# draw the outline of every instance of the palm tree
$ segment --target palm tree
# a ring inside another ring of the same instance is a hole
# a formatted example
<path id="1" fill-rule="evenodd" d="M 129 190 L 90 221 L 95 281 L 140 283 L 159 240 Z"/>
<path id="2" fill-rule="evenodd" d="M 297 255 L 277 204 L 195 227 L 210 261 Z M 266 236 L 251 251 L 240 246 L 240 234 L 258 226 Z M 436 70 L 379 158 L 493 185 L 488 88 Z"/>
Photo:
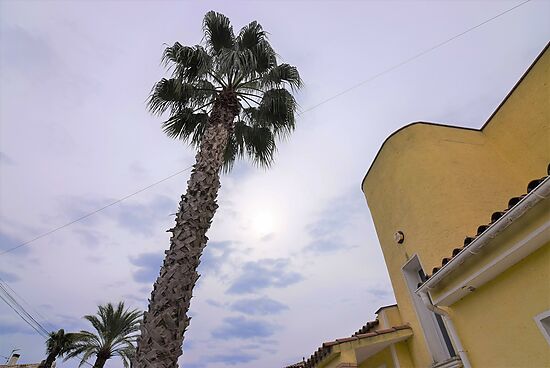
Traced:
<path id="1" fill-rule="evenodd" d="M 60 357 L 67 353 L 72 347 L 75 339 L 75 334 L 71 333 L 65 333 L 63 329 L 61 329 L 56 332 L 50 332 L 49 337 L 46 342 L 47 358 L 40 363 L 39 368 L 50 368 L 57 357 Z"/>
<path id="2" fill-rule="evenodd" d="M 119 302 L 116 307 L 110 303 L 98 306 L 97 316 L 93 315 L 87 315 L 83 317 L 90 322 L 96 331 L 96 333 L 85 331 L 81 331 L 75 334 L 75 340 L 65 359 L 82 356 L 79 366 L 83 365 L 86 360 L 95 354 L 96 360 L 92 368 L 102 368 L 105 364 L 107 360 L 114 356 L 120 356 L 125 367 L 129 367 L 131 359 L 133 359 L 135 351 L 134 343 L 136 338 L 142 313 L 137 310 L 130 310 L 125 307 L 123 302 Z"/>
<path id="3" fill-rule="evenodd" d="M 197 270 L 199 260 L 208 240 L 206 234 L 218 206 L 216 200 L 220 184 L 220 171 L 230 171 L 236 158 L 249 157 L 256 166 L 269 167 L 273 161 L 277 139 L 285 137 L 294 130 L 296 103 L 291 91 L 302 87 L 302 82 L 296 68 L 287 64 L 278 64 L 276 54 L 270 45 L 262 26 L 254 21 L 244 27 L 235 35 L 229 19 L 222 14 L 211 11 L 205 15 L 203 23 L 204 38 L 202 45 L 184 46 L 177 42 L 164 50 L 163 58 L 164 64 L 172 69 L 172 78 L 160 80 L 153 88 L 148 105 L 151 112 L 160 115 L 167 113 L 169 117 L 162 124 L 164 132 L 170 137 L 181 139 L 198 149 L 186 194 L 182 196 L 170 240 L 170 246 L 154 287 L 138 340 L 135 368 L 176 368 L 178 358 L 182 353 L 183 335 L 191 320 L 187 315 L 194 286 L 199 277 Z"/>

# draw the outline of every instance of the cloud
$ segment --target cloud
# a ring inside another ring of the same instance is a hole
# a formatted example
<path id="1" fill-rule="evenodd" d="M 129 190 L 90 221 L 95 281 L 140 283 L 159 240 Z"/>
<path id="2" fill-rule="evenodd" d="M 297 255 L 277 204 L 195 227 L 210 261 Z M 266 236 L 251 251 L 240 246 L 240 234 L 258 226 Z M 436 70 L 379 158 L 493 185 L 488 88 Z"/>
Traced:
<path id="1" fill-rule="evenodd" d="M 244 364 L 258 359 L 260 356 L 253 355 L 248 353 L 237 352 L 233 353 L 225 354 L 220 354 L 209 356 L 206 360 L 212 363 L 223 363 L 226 365 L 230 365 L 232 366 L 240 364 Z"/>
<path id="2" fill-rule="evenodd" d="M 99 232 L 92 230 L 82 228 L 78 229 L 72 231 L 77 235 L 81 245 L 82 244 L 90 248 L 95 248 L 102 244 L 101 243 L 105 241 L 106 237 L 102 236 Z"/>
<path id="3" fill-rule="evenodd" d="M 23 242 L 1 231 L 0 232 L 0 251 L 5 251 L 17 247 L 23 243 Z M 11 254 L 24 254 L 28 252 L 29 251 L 28 247 L 24 246 L 22 246 L 11 252 Z"/>
<path id="4" fill-rule="evenodd" d="M 138 233 L 147 236 L 149 236 L 158 231 L 157 224 L 161 219 L 165 219 L 172 213 L 176 212 L 176 205 L 174 201 L 164 196 L 158 196 L 148 204 L 144 204 L 126 203 L 121 205 L 116 214 L 117 221 L 120 226 L 134 233 Z"/>
<path id="5" fill-rule="evenodd" d="M 14 165 L 15 163 L 15 161 L 9 157 L 9 156 L 2 152 L 0 152 L 0 164 L 10 165 Z"/>
<path id="6" fill-rule="evenodd" d="M 355 190 L 352 190 L 331 201 L 321 213 L 316 221 L 307 225 L 306 230 L 312 239 L 310 243 L 303 249 L 305 252 L 322 253 L 327 253 L 352 249 L 356 247 L 347 243 L 344 239 L 344 235 L 347 229 L 354 224 L 352 217 L 363 212 L 362 203 Z"/>
<path id="7" fill-rule="evenodd" d="M 12 322 L 0 320 L 0 324 L 3 328 L 0 328 L 0 335 L 23 334 L 33 335 L 36 334 L 36 331 L 24 322 L 21 320 L 18 322 Z"/>
<path id="8" fill-rule="evenodd" d="M 214 329 L 211 333 L 211 336 L 216 339 L 226 340 L 235 338 L 240 339 L 261 338 L 273 336 L 275 329 L 271 323 L 265 321 L 254 319 L 248 319 L 244 317 L 228 317 L 224 318 L 222 326 Z"/>
<path id="9" fill-rule="evenodd" d="M 0 278 L 6 282 L 15 282 L 19 280 L 21 279 L 16 275 L 8 272 L 2 271 L 0 269 Z"/>
<path id="10" fill-rule="evenodd" d="M 84 220 L 87 225 L 91 225 L 95 224 L 102 219 L 109 219 L 115 222 L 119 228 L 127 230 L 133 234 L 139 234 L 145 236 L 150 236 L 156 233 L 162 233 L 165 229 L 160 228 L 160 223 L 169 220 L 169 215 L 176 211 L 177 203 L 166 196 L 157 196 L 147 203 L 124 202 L 111 206 L 102 212 L 102 216 L 92 216 L 88 217 Z M 77 219 L 115 202 L 114 198 L 93 198 L 71 197 L 62 197 L 61 204 L 65 216 L 72 220 Z"/>
<path id="11" fill-rule="evenodd" d="M 234 280 L 227 292 L 231 294 L 236 294 L 253 293 L 270 287 L 279 288 L 283 288 L 303 280 L 303 276 L 299 273 L 287 270 L 290 264 L 289 259 L 262 259 L 257 261 L 248 262 L 243 265 L 243 271 L 241 275 Z"/>
<path id="12" fill-rule="evenodd" d="M 242 299 L 235 302 L 230 306 L 231 310 L 236 311 L 250 315 L 264 315 L 277 314 L 289 308 L 286 305 L 270 298 L 265 296 L 260 298 L 250 299 Z"/>
<path id="13" fill-rule="evenodd" d="M 199 268 L 199 273 L 212 274 L 219 274 L 224 263 L 226 263 L 228 259 L 233 251 L 231 247 L 232 243 L 231 241 L 209 241 L 201 257 L 201 262 Z"/>
<path id="14" fill-rule="evenodd" d="M 20 27 L 2 27 L 1 31 L 4 42 L 0 43 L 2 45 L 0 55 L 0 61 L 3 67 L 7 70 L 15 70 L 26 73 L 33 72 L 37 72 L 43 68 L 49 68 L 53 65 L 54 55 L 52 49 L 46 40 L 39 36 L 35 35 Z M 40 57 L 35 57 L 40 54 Z"/>
<path id="15" fill-rule="evenodd" d="M 151 284 L 155 281 L 159 274 L 160 268 L 164 259 L 164 255 L 163 252 L 153 252 L 149 253 L 143 253 L 135 257 L 129 257 L 130 261 L 133 265 L 139 267 L 133 274 L 133 279 L 137 282 L 142 283 Z"/>

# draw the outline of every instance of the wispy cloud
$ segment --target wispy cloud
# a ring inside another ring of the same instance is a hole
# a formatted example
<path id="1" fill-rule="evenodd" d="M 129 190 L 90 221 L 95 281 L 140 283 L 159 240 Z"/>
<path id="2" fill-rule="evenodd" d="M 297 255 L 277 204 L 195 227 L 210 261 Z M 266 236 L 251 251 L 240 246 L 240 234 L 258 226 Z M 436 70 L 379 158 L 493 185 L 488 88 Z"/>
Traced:
<path id="1" fill-rule="evenodd" d="M 23 334 L 33 335 L 37 332 L 31 328 L 31 327 L 21 320 L 14 322 L 10 321 L 0 320 L 0 324 L 3 328 L 0 328 L 0 335 Z"/>
<path id="2" fill-rule="evenodd" d="M 141 283 L 152 284 L 158 276 L 161 265 L 164 258 L 163 252 L 152 252 L 150 253 L 143 253 L 135 257 L 129 257 L 130 261 L 133 265 L 138 267 L 136 271 L 133 272 L 132 276 L 135 281 Z"/>
<path id="3" fill-rule="evenodd" d="M 106 241 L 106 237 L 100 233 L 92 229 L 84 228 L 79 228 L 72 231 L 77 235 L 80 244 L 84 245 L 90 248 L 95 248 L 102 244 L 102 243 Z"/>
<path id="4" fill-rule="evenodd" d="M 224 363 L 222 364 L 233 366 L 250 362 L 259 359 L 259 356 L 250 354 L 249 353 L 235 352 L 236 353 L 222 354 L 218 354 L 210 356 L 205 359 L 209 362 L 214 363 Z"/>
<path id="5" fill-rule="evenodd" d="M 14 248 L 22 244 L 22 241 L 2 231 L 0 231 L 0 251 L 3 251 Z M 25 254 L 29 252 L 29 251 L 28 247 L 20 247 L 15 250 L 14 250 L 12 254 Z"/>
<path id="6" fill-rule="evenodd" d="M 231 305 L 230 310 L 236 311 L 250 315 L 264 315 L 277 314 L 283 311 L 288 309 L 288 306 L 284 304 L 265 296 L 261 297 L 252 299 L 242 299 L 238 300 Z"/>
<path id="7" fill-rule="evenodd" d="M 19 277 L 15 274 L 9 272 L 1 271 L 0 269 L 0 278 L 6 282 L 15 282 L 21 279 Z"/>
<path id="8" fill-rule="evenodd" d="M 219 274 L 223 265 L 227 262 L 233 251 L 232 245 L 232 241 L 210 241 L 204 251 L 201 257 L 201 262 L 199 268 L 199 273 L 210 274 Z"/>
<path id="9" fill-rule="evenodd" d="M 304 247 L 304 252 L 323 253 L 327 253 L 352 249 L 357 245 L 351 245 L 345 241 L 344 235 L 349 226 L 353 223 L 352 218 L 356 213 L 360 213 L 365 210 L 359 206 L 362 205 L 360 195 L 357 190 L 352 190 L 331 201 L 320 214 L 317 220 L 307 225 L 306 230 L 312 239 L 309 244 Z"/>
<path id="10" fill-rule="evenodd" d="M 15 161 L 9 157 L 9 156 L 2 152 L 0 152 L 0 164 L 10 165 L 14 165 L 15 163 Z"/>
<path id="11" fill-rule="evenodd" d="M 238 294 L 253 293 L 268 288 L 283 288 L 303 280 L 303 276 L 299 273 L 288 270 L 290 263 L 288 259 L 262 259 L 257 261 L 246 262 L 243 266 L 243 272 L 233 282 L 227 291 L 229 294 Z"/>
<path id="12" fill-rule="evenodd" d="M 133 232 L 148 236 L 159 231 L 157 227 L 158 222 L 167 218 L 170 214 L 175 212 L 177 205 L 175 201 L 163 196 L 158 196 L 149 203 L 145 204 L 128 203 L 122 204 L 116 213 L 116 217 L 119 225 L 124 228 Z"/>
<path id="13" fill-rule="evenodd" d="M 222 326 L 216 328 L 211 332 L 211 336 L 216 339 L 220 339 L 224 340 L 236 338 L 239 339 L 262 338 L 268 337 L 273 335 L 275 330 L 273 325 L 270 323 L 262 320 L 254 319 L 250 319 L 243 317 L 229 317 L 224 318 Z"/>

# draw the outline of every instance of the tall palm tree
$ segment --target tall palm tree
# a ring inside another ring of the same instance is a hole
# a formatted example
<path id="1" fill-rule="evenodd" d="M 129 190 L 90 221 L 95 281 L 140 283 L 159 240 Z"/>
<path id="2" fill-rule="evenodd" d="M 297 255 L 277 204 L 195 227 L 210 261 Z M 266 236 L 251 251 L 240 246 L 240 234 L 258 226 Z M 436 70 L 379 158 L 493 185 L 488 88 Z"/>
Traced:
<path id="1" fill-rule="evenodd" d="M 71 333 L 66 333 L 62 328 L 56 332 L 50 332 L 49 337 L 46 342 L 46 346 L 47 358 L 40 363 L 39 368 L 50 368 L 57 357 L 60 357 L 67 353 L 72 347 L 74 343 L 75 339 L 75 334 Z"/>
<path id="2" fill-rule="evenodd" d="M 137 310 L 130 310 L 125 307 L 123 302 L 119 302 L 115 307 L 110 303 L 98 306 L 97 316 L 93 315 L 87 315 L 83 317 L 90 322 L 96 331 L 96 333 L 85 331 L 81 331 L 75 334 L 74 342 L 64 360 L 82 355 L 79 366 L 83 365 L 86 360 L 95 354 L 96 358 L 93 368 L 102 368 L 105 364 L 107 360 L 114 356 L 120 356 L 125 367 L 129 367 L 131 359 L 133 359 L 135 351 L 134 343 L 136 339 L 142 313 Z"/>
<path id="3" fill-rule="evenodd" d="M 296 68 L 287 64 L 278 64 L 276 54 L 272 48 L 261 25 L 254 21 L 244 27 L 235 35 L 229 19 L 222 14 L 211 11 L 204 16 L 203 26 L 204 36 L 202 45 L 184 46 L 177 42 L 164 50 L 163 60 L 172 70 L 172 78 L 160 80 L 153 88 L 148 106 L 152 113 L 160 115 L 167 113 L 169 117 L 161 125 L 168 136 L 184 140 L 197 148 L 196 161 L 189 180 L 186 194 L 182 196 L 165 260 L 154 286 L 148 310 L 145 314 L 138 343 L 135 368 L 176 368 L 178 358 L 182 353 L 183 335 L 191 320 L 187 315 L 194 286 L 199 276 L 197 272 L 200 257 L 208 240 L 206 234 L 218 206 L 216 200 L 220 184 L 220 171 L 230 171 L 236 158 L 248 157 L 258 166 L 269 167 L 273 161 L 277 139 L 286 136 L 294 130 L 296 103 L 291 91 L 302 87 L 302 82 Z"/>

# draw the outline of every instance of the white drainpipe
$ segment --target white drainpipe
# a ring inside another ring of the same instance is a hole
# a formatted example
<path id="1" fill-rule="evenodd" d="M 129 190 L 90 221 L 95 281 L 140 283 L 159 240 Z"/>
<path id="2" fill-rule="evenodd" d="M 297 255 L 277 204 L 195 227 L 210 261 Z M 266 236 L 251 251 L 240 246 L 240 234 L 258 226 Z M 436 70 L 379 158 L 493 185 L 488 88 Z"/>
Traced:
<path id="1" fill-rule="evenodd" d="M 449 314 L 444 310 L 432 304 L 431 301 L 426 292 L 419 292 L 420 296 L 427 309 L 441 316 L 444 321 L 447 328 L 449 334 L 457 350 L 457 352 L 463 364 L 464 368 L 470 368 L 472 367 L 470 362 L 466 351 L 463 347 L 458 336 L 457 332 L 451 319 Z"/>

